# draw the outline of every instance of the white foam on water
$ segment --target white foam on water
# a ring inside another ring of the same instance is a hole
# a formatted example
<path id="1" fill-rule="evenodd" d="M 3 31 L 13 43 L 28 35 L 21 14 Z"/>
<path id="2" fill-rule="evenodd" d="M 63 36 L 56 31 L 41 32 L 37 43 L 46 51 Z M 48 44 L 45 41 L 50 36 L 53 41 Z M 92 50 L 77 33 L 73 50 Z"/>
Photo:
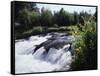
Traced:
<path id="1" fill-rule="evenodd" d="M 46 51 L 44 47 L 39 48 L 33 55 L 32 53 L 34 52 L 34 48 L 37 47 L 34 45 L 38 45 L 42 43 L 43 42 L 44 42 L 50 38 L 51 36 L 40 37 L 38 36 L 32 36 L 28 39 L 30 40 L 21 40 L 23 41 L 19 40 L 19 41 L 15 43 L 15 54 L 16 52 L 15 57 L 15 70 L 16 74 L 21 73 L 26 73 L 41 72 L 46 72 L 57 71 L 61 71 L 70 69 L 71 59 L 72 61 L 71 53 L 68 51 L 66 51 L 67 47 L 68 49 L 70 45 L 69 44 L 64 46 L 63 48 L 59 49 L 59 50 L 54 48 L 50 48 L 48 54 L 44 56 L 44 51 Z"/>

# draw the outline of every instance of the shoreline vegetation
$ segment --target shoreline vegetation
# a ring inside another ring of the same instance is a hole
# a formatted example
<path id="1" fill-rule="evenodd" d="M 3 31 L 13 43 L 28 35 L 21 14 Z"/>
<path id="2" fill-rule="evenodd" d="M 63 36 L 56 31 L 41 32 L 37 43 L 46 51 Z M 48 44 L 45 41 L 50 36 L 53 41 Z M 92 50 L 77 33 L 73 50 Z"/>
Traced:
<path id="1" fill-rule="evenodd" d="M 46 28 L 41 26 L 37 26 L 24 32 L 19 34 L 16 34 L 15 39 L 18 39 L 27 38 L 33 35 L 45 34 L 53 32 L 65 32 L 69 34 L 70 35 L 72 34 L 70 33 L 69 32 L 70 29 L 65 26 L 61 27 L 52 27 Z"/>
<path id="2" fill-rule="evenodd" d="M 75 59 L 72 64 L 71 67 L 71 69 L 75 71 L 78 70 L 88 70 L 97 69 L 97 31 L 96 27 L 97 28 L 96 24 L 97 20 L 97 11 L 93 14 L 92 14 L 82 11 L 79 13 L 76 12 L 72 13 L 68 12 L 62 8 L 57 12 L 53 12 L 55 13 L 53 15 L 52 13 L 49 9 L 41 8 L 41 12 L 40 13 L 38 6 L 37 8 L 36 3 L 24 3 L 16 2 L 15 5 L 15 20 L 14 24 L 15 28 L 15 40 L 29 37 L 33 35 L 44 34 L 52 32 L 65 32 L 69 34 L 67 35 L 71 35 L 75 36 L 76 41 L 72 44 L 75 46 L 74 52 L 75 50 Z"/>

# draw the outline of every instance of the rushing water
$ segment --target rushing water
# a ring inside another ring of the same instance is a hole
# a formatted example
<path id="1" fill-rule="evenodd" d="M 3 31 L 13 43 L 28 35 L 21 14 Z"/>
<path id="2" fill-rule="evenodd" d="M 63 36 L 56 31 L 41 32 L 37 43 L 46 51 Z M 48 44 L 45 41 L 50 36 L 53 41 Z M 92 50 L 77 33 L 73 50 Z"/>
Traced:
<path id="1" fill-rule="evenodd" d="M 48 34 L 43 36 L 42 35 L 38 35 L 29 37 L 29 39 L 25 39 L 15 40 L 16 41 L 15 46 L 15 70 L 16 74 L 19 73 L 27 73 L 42 72 L 60 71 L 63 71 L 68 70 L 72 67 L 70 67 L 72 60 L 72 53 L 71 55 L 72 49 L 68 49 L 72 46 L 70 44 L 73 40 L 74 42 L 74 37 L 72 36 L 67 36 L 66 34 L 62 33 L 49 34 L 51 33 Z M 34 50 L 35 48 L 40 45 L 42 44 L 45 43 L 45 45 L 40 46 L 34 53 Z M 46 53 L 43 52 L 46 52 L 46 47 L 50 48 L 48 49 L 50 50 Z M 56 45 L 58 46 L 59 44 L 59 46 L 63 45 L 63 46 L 59 48 L 55 48 L 56 46 Z M 64 41 L 67 43 L 63 44 L 60 42 L 64 42 Z M 48 44 L 48 40 L 52 40 L 49 42 Z M 57 44 L 55 45 L 53 44 Z M 49 44 L 51 45 L 48 45 Z M 47 45 L 49 46 L 46 46 Z M 55 46 L 52 46 L 53 45 Z"/>

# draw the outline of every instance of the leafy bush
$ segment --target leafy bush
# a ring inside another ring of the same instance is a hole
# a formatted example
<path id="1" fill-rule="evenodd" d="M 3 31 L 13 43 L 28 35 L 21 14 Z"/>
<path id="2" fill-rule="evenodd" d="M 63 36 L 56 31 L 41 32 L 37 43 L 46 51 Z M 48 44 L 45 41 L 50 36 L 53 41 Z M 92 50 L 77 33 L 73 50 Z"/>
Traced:
<path id="1" fill-rule="evenodd" d="M 88 29 L 85 34 L 84 39 L 84 41 L 86 45 L 86 54 L 85 57 L 86 55 L 86 60 L 87 64 L 86 64 L 89 70 L 90 69 L 96 69 L 97 67 L 97 39 L 96 26 L 94 22 L 91 22 L 90 27 L 88 27 Z"/>
<path id="2" fill-rule="evenodd" d="M 79 33 L 79 35 L 73 34 L 76 35 L 75 50 L 75 60 L 72 64 L 72 69 L 75 70 L 83 70 L 96 69 L 97 67 L 97 38 L 96 29 L 96 25 L 94 21 L 90 22 L 85 26 L 83 28 L 84 31 L 78 31 Z"/>

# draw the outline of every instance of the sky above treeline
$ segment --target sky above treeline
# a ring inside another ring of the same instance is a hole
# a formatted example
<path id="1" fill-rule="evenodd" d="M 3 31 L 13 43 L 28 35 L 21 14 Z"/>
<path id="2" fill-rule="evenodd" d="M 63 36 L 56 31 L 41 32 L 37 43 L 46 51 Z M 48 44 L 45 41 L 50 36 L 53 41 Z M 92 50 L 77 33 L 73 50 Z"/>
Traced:
<path id="1" fill-rule="evenodd" d="M 56 12 L 60 10 L 62 8 L 66 11 L 70 12 L 71 13 L 75 12 L 80 13 L 82 11 L 86 12 L 90 14 L 94 14 L 96 11 L 96 7 L 94 7 L 88 6 L 90 7 L 86 6 L 78 6 L 66 5 L 62 5 L 48 4 L 41 4 L 37 3 L 37 7 L 41 10 L 41 8 L 45 7 L 43 8 L 51 10 L 52 14 L 54 11 Z"/>

